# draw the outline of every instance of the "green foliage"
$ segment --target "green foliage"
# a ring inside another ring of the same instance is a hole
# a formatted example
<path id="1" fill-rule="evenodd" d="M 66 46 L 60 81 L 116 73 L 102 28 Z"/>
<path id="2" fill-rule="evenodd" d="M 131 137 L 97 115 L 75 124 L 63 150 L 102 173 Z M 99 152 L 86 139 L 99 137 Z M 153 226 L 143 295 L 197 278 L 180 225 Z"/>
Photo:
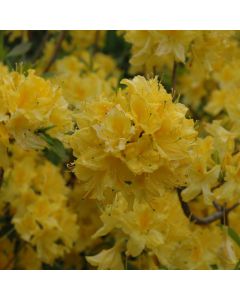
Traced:
<path id="1" fill-rule="evenodd" d="M 32 44 L 29 42 L 24 42 L 22 43 L 17 45 L 8 53 L 6 57 L 8 58 L 13 57 L 22 56 L 26 54 L 31 48 Z"/>
<path id="2" fill-rule="evenodd" d="M 217 264 L 212 264 L 214 265 L 210 265 L 211 269 L 214 270 L 219 270 L 219 268 Z"/>
<path id="3" fill-rule="evenodd" d="M 50 126 L 50 127 L 40 129 L 36 131 L 36 135 L 40 137 L 46 142 L 48 146 L 43 149 L 43 153 L 45 157 L 55 165 L 57 165 L 57 166 L 66 162 L 69 160 L 70 154 L 69 150 L 65 149 L 65 148 L 61 141 L 60 141 L 56 138 L 51 137 L 48 133 L 46 132 L 54 126 Z"/>
<path id="4" fill-rule="evenodd" d="M 55 74 L 52 72 L 46 72 L 42 74 L 42 77 L 46 79 L 52 78 Z"/>
<path id="5" fill-rule="evenodd" d="M 108 30 L 106 34 L 105 44 L 103 49 L 103 53 L 110 55 L 114 58 L 116 59 L 118 67 L 123 70 L 122 78 L 127 76 L 127 74 L 129 78 L 128 69 L 129 71 L 129 67 L 130 51 L 131 45 L 125 41 L 123 37 L 117 34 L 118 33 L 114 30 Z"/>
<path id="6" fill-rule="evenodd" d="M 235 241 L 236 243 L 240 248 L 240 237 L 233 228 L 229 227 L 228 227 L 227 231 L 229 236 L 233 239 L 234 243 Z"/>

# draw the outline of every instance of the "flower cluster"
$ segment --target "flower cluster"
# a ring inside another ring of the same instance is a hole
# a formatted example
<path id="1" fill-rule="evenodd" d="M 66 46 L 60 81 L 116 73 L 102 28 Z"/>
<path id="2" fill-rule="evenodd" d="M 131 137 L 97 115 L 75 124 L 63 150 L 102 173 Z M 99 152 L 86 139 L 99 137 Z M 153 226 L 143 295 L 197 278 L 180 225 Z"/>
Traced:
<path id="1" fill-rule="evenodd" d="M 3 44 L 0 66 L 0 269 L 223 269 L 239 269 L 240 245 L 239 199 L 240 195 L 240 100 L 240 56 L 239 33 L 235 31 L 109 31 L 32 31 L 0 31 Z"/>
<path id="2" fill-rule="evenodd" d="M 17 140 L 17 142 L 23 146 L 30 147 L 37 146 L 37 141 L 34 132 L 38 129 L 44 127 L 53 127 L 50 131 L 52 135 L 59 138 L 66 132 L 72 130 L 72 118 L 65 99 L 63 98 L 60 87 L 51 84 L 51 83 L 36 75 L 33 70 L 30 70 L 27 75 L 22 74 L 18 72 L 8 72 L 5 67 L 0 77 L 0 91 L 1 113 L 0 118 L 9 135 Z"/>
<path id="3" fill-rule="evenodd" d="M 81 183 L 86 195 L 99 200 L 108 200 L 110 195 L 114 196 L 116 192 L 121 191 L 127 196 L 140 195 L 144 198 L 162 194 L 167 189 L 171 189 L 185 184 L 187 171 L 191 160 L 191 152 L 196 136 L 193 121 L 185 117 L 187 109 L 184 105 L 172 102 L 172 98 L 158 82 L 157 78 L 149 80 L 137 75 L 133 80 L 125 80 L 121 82 L 127 86 L 111 98 L 103 97 L 84 101 L 76 118 L 79 129 L 69 137 L 69 144 L 76 158 L 74 170 Z"/>
<path id="4" fill-rule="evenodd" d="M 52 263 L 55 258 L 63 256 L 64 252 L 69 252 L 77 238 L 78 227 L 76 223 L 77 215 L 70 210 L 67 204 L 69 189 L 66 187 L 64 179 L 61 175 L 58 168 L 49 162 L 41 158 L 36 152 L 23 150 L 18 147 L 10 147 L 9 150 L 13 154 L 9 160 L 9 167 L 5 169 L 4 177 L 3 179 L 4 183 L 1 190 L 1 200 L 9 205 L 12 216 L 12 223 L 14 224 L 16 231 L 20 236 L 22 240 L 28 242 L 31 246 L 35 247 L 37 256 L 42 261 L 48 263 Z"/>

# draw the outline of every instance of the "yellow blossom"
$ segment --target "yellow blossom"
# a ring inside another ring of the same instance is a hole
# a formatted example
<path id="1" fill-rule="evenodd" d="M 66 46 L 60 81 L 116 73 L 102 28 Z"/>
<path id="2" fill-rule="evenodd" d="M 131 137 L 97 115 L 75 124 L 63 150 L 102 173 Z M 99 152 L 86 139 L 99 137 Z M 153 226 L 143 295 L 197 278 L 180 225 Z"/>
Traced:
<path id="1" fill-rule="evenodd" d="M 118 244 L 117 243 L 114 247 L 107 250 L 102 250 L 101 252 L 94 256 L 87 256 L 86 258 L 89 263 L 94 266 L 101 270 L 120 270 L 124 269 L 120 251 L 120 245 Z"/>

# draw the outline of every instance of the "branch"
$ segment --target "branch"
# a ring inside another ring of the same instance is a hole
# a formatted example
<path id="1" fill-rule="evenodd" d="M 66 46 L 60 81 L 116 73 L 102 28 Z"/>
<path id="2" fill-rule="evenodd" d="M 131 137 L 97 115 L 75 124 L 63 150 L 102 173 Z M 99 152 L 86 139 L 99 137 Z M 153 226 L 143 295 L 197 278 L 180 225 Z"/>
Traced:
<path id="1" fill-rule="evenodd" d="M 11 266 L 15 259 L 14 254 L 13 255 L 10 259 L 11 260 L 7 261 L 6 265 L 3 267 L 3 270 L 8 270 Z"/>
<path id="2" fill-rule="evenodd" d="M 24 245 L 21 241 L 18 241 L 15 243 L 13 256 L 12 256 L 3 268 L 3 270 L 8 270 L 11 269 L 9 268 L 14 269 L 16 263 L 18 258 L 19 251 L 23 249 Z M 12 265 L 13 263 L 13 267 Z"/>
<path id="3" fill-rule="evenodd" d="M 215 213 L 206 217 L 199 217 L 193 214 L 190 209 L 188 203 L 184 202 L 181 195 L 181 189 L 177 189 L 178 197 L 183 211 L 185 215 L 189 220 L 191 222 L 198 225 L 207 225 L 218 220 L 221 220 L 221 223 L 227 225 L 228 221 L 228 214 L 233 210 L 240 205 L 240 202 L 235 203 L 234 205 L 228 208 L 225 207 L 227 206 L 222 207 L 217 204 L 213 202 L 214 205 L 217 210 Z"/>
<path id="4" fill-rule="evenodd" d="M 223 215 L 221 219 L 221 224 L 224 225 L 228 226 L 229 224 L 228 215 L 226 209 L 226 204 L 225 202 L 223 206 L 222 206 L 218 204 L 214 201 L 213 200 L 213 204 L 216 210 L 218 211 L 222 211 Z"/>
<path id="5" fill-rule="evenodd" d="M 63 29 L 59 35 L 58 42 L 57 40 L 56 46 L 53 53 L 51 58 L 50 58 L 49 62 L 45 68 L 43 72 L 48 72 L 52 65 L 56 59 L 59 51 L 61 47 L 61 45 L 65 37 L 67 31 L 64 30 Z"/>

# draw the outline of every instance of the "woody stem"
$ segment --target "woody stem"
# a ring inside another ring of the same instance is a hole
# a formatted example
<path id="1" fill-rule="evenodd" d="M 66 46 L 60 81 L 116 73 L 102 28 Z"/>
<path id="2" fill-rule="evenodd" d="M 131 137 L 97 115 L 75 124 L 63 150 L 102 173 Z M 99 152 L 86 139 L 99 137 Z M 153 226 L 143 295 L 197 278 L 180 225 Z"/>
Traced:
<path id="1" fill-rule="evenodd" d="M 215 212 L 215 213 L 205 217 L 199 217 L 193 214 L 188 204 L 189 203 L 184 202 L 181 195 L 181 189 L 177 189 L 178 197 L 183 211 L 185 215 L 189 220 L 191 222 L 198 225 L 207 225 L 218 220 L 220 220 L 222 224 L 227 225 L 228 221 L 228 214 L 233 210 L 240 205 L 240 202 L 235 203 L 235 204 L 228 208 L 225 207 L 227 206 L 222 207 Z M 217 207 L 216 202 L 213 206 Z"/>
<path id="2" fill-rule="evenodd" d="M 52 65 L 56 59 L 59 51 L 61 47 L 63 41 L 65 37 L 67 31 L 63 30 L 60 33 L 57 41 L 56 44 L 54 51 L 47 65 L 44 70 L 44 73 L 49 71 Z"/>

